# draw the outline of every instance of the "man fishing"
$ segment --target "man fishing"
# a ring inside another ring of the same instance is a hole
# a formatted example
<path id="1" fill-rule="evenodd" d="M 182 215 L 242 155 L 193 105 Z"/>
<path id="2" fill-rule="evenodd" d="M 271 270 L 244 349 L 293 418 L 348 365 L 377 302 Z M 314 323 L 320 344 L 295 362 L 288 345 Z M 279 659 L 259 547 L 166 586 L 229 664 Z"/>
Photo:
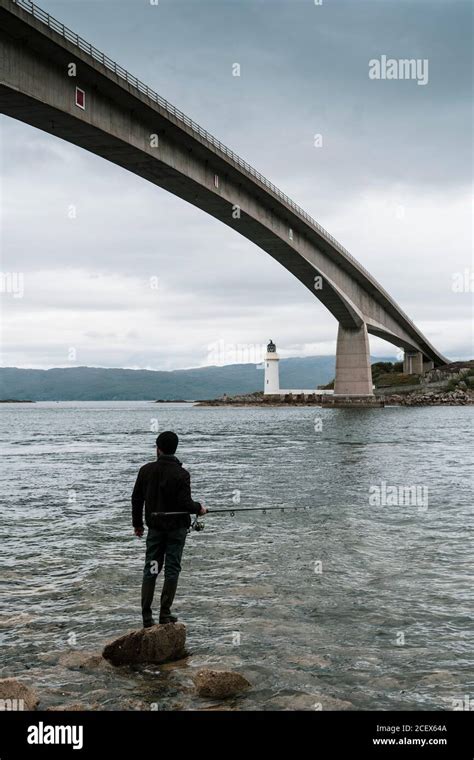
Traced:
<path id="1" fill-rule="evenodd" d="M 155 624 L 152 614 L 152 605 L 157 576 L 164 565 L 164 579 L 162 591 L 159 620 L 160 624 L 177 622 L 177 617 L 170 613 L 176 592 L 181 565 L 181 559 L 187 533 L 191 523 L 190 514 L 203 515 L 208 511 L 199 502 L 193 501 L 191 496 L 190 475 L 175 455 L 179 440 L 177 434 L 171 431 L 165 431 L 156 438 L 157 460 L 146 464 L 140 468 L 132 495 L 132 522 L 135 535 L 142 538 L 144 532 L 143 517 L 143 508 L 145 504 L 145 521 L 148 528 L 146 543 L 146 553 L 141 596 L 143 626 L 147 628 Z M 176 515 L 164 514 L 171 512 L 182 512 Z"/>

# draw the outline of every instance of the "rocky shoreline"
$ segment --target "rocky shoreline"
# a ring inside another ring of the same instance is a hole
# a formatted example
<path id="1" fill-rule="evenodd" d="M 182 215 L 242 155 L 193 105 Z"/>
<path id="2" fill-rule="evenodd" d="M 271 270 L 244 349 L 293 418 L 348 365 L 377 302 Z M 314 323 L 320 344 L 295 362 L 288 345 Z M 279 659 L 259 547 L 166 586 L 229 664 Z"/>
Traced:
<path id="1" fill-rule="evenodd" d="M 154 403 L 158 403 L 162 404 L 169 403 L 192 403 L 194 402 L 188 400 L 182 399 L 159 399 L 153 402 Z"/>
<path id="2" fill-rule="evenodd" d="M 264 396 L 262 392 L 232 396 L 226 396 L 216 399 L 199 401 L 196 405 L 209 407 L 220 406 L 251 407 L 259 406 L 266 407 L 313 406 L 329 408 L 346 407 L 372 407 L 376 408 L 387 406 L 436 406 L 440 405 L 463 406 L 474 404 L 474 392 L 458 389 L 450 391 L 432 391 L 426 389 L 405 394 L 377 395 L 373 400 L 352 398 L 343 398 L 336 400 L 334 396 L 323 394 L 293 395 L 289 394 L 284 397 L 276 396 Z"/>
<path id="3" fill-rule="evenodd" d="M 17 400 L 19 399 L 0 399 L 0 403 L 12 403 L 16 404 L 21 403 L 35 403 L 34 401 L 27 399 L 28 400 L 23 399 Z"/>
<path id="4" fill-rule="evenodd" d="M 462 406 L 474 404 L 474 393 L 461 390 L 447 391 L 448 392 L 438 391 L 430 391 L 426 390 L 425 392 L 413 392 L 405 395 L 399 394 L 393 394 L 385 398 L 385 405 L 423 406 L 452 405 L 462 405 Z"/>

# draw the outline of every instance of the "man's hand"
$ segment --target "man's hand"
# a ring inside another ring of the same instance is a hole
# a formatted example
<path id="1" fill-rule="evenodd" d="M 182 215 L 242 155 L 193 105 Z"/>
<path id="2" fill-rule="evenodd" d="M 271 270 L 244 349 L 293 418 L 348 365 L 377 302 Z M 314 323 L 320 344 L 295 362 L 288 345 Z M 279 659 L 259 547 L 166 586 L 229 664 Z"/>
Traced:
<path id="1" fill-rule="evenodd" d="M 206 507 L 203 506 L 202 505 L 198 514 L 201 516 L 207 513 L 208 511 Z"/>
<path id="2" fill-rule="evenodd" d="M 134 535 L 141 538 L 142 537 L 144 533 L 144 528 L 142 527 L 138 527 L 140 528 L 134 528 Z"/>

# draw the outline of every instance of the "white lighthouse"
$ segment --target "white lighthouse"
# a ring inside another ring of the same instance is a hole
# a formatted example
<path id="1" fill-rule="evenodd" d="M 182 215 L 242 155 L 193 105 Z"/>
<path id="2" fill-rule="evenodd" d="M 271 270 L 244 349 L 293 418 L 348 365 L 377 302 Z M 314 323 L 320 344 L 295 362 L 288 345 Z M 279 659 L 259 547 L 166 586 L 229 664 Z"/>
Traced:
<path id="1" fill-rule="evenodd" d="M 308 396 L 320 396 L 333 394 L 334 390 L 317 388 L 309 389 L 281 389 L 279 382 L 279 357 L 276 351 L 276 346 L 271 339 L 268 344 L 264 362 L 264 395 L 279 395 L 280 397 L 293 396 L 297 396 L 301 397 Z"/>
<path id="2" fill-rule="evenodd" d="M 279 379 L 279 357 L 276 351 L 276 346 L 271 339 L 267 346 L 267 352 L 265 358 L 264 395 L 271 394 L 280 394 Z"/>

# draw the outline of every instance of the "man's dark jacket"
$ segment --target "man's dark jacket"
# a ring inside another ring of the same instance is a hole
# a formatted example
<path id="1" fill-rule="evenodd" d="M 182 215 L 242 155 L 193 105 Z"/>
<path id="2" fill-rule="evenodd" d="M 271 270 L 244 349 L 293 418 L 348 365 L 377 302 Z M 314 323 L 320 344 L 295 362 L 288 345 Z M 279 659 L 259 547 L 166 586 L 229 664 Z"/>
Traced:
<path id="1" fill-rule="evenodd" d="M 150 528 L 172 530 L 178 528 L 188 528 L 191 523 L 190 514 L 199 514 L 202 505 L 191 498 L 190 476 L 188 471 L 182 467 L 181 463 L 175 456 L 162 454 L 157 460 L 146 464 L 140 468 L 132 496 L 132 522 L 134 528 L 143 528 L 143 505 L 145 505 L 145 523 Z M 153 516 L 152 513 L 171 512 L 181 511 L 189 514 L 177 516 Z"/>

